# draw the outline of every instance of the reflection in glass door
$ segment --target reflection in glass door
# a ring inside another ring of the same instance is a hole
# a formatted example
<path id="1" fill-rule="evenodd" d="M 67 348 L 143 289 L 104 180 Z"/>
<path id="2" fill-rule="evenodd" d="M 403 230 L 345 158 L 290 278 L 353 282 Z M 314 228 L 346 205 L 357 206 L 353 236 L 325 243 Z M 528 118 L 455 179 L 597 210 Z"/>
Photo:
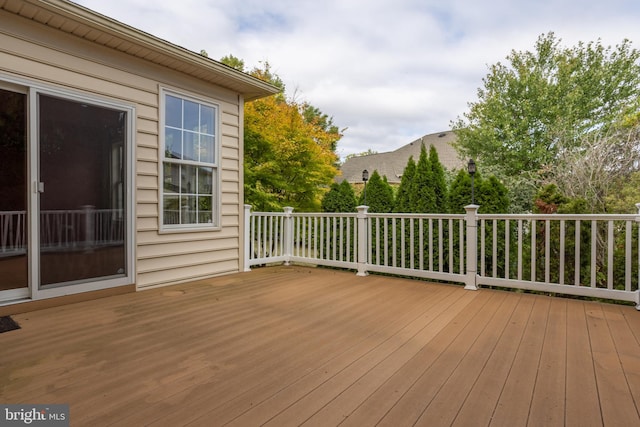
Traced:
<path id="1" fill-rule="evenodd" d="M 0 89 L 0 300 L 5 299 L 2 295 L 7 295 L 10 290 L 24 289 L 28 288 L 28 234 L 27 197 L 27 101 L 26 94 Z"/>
<path id="2" fill-rule="evenodd" d="M 39 281 L 41 289 L 50 287 L 123 277 L 127 274 L 126 253 L 125 173 L 126 111 L 38 94 L 39 178 L 37 186 L 40 193 L 39 206 Z"/>

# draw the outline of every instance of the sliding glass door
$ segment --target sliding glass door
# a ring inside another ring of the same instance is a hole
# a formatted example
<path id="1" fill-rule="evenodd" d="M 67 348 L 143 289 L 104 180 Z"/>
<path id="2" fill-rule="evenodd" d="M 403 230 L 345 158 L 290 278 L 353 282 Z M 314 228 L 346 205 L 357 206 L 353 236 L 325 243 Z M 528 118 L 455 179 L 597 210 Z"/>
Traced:
<path id="1" fill-rule="evenodd" d="M 32 297 L 38 299 L 133 283 L 132 230 L 132 191 L 127 189 L 131 176 L 131 135 L 133 108 L 71 95 L 59 95 L 24 86 L 0 82 L 0 303 Z"/>
<path id="2" fill-rule="evenodd" d="M 36 186 L 39 193 L 39 283 L 41 289 L 80 283 L 123 277 L 127 274 L 125 191 L 126 187 L 125 148 L 127 136 L 127 112 L 102 106 L 40 94 L 38 94 L 39 180 Z"/>
<path id="3" fill-rule="evenodd" d="M 28 278 L 28 239 L 27 184 L 28 161 L 27 138 L 27 97 L 26 92 L 0 87 L 0 300 L 17 298 L 26 296 L 29 283 Z"/>

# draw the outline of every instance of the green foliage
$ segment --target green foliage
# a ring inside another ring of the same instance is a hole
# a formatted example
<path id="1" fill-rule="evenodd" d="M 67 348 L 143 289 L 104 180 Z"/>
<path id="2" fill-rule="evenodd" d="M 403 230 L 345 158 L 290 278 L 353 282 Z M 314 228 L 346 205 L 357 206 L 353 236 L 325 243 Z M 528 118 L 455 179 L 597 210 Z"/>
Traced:
<path id="1" fill-rule="evenodd" d="M 416 171 L 411 188 L 411 193 L 414 197 L 411 201 L 411 212 L 426 213 L 432 213 L 436 212 L 436 196 L 432 178 L 431 166 L 425 146 L 422 145 L 419 159 L 416 167 Z"/>
<path id="2" fill-rule="evenodd" d="M 338 160 L 335 150 L 338 141 L 342 136 L 330 117 L 306 103 L 301 104 L 285 98 L 284 92 L 280 94 L 246 103 L 244 110 L 244 153 L 245 203 L 251 204 L 256 211 L 279 211 L 285 206 L 292 206 L 298 211 L 319 211 L 322 198 L 338 172 L 336 165 Z M 262 68 L 254 68 L 249 74 L 270 83 L 284 91 L 284 84 L 280 78 L 272 72 L 269 63 L 265 62 Z M 240 71 L 244 71 L 244 62 L 230 54 L 220 61 Z"/>
<path id="3" fill-rule="evenodd" d="M 397 191 L 394 212 L 403 213 L 408 213 L 412 212 L 412 188 L 413 182 L 416 172 L 416 165 L 412 155 L 410 157 L 402 175 L 400 184 Z"/>
<path id="4" fill-rule="evenodd" d="M 487 179 L 479 179 L 476 188 L 476 203 L 480 206 L 479 213 L 504 213 L 508 212 L 509 206 L 508 190 L 493 174 Z"/>
<path id="5" fill-rule="evenodd" d="M 480 206 L 479 213 L 508 213 L 510 204 L 507 187 L 496 177 L 492 175 L 485 179 L 478 170 L 474 176 L 474 191 L 475 203 Z M 472 199 L 471 178 L 467 171 L 460 170 L 451 185 L 449 192 L 449 212 L 458 214 L 465 213 L 464 207 L 471 204 Z"/>
<path id="6" fill-rule="evenodd" d="M 435 207 L 434 212 L 439 213 L 447 212 L 447 188 L 444 168 L 439 159 L 438 152 L 432 144 L 429 151 L 429 160 L 431 176 L 431 184 L 434 190 L 435 200 Z"/>
<path id="7" fill-rule="evenodd" d="M 220 59 L 222 60 L 219 61 L 226 65 L 239 71 L 244 72 L 244 61 L 238 58 L 231 54 L 230 54 Z"/>
<path id="8" fill-rule="evenodd" d="M 471 178 L 466 170 L 459 170 L 449 189 L 449 213 L 460 214 L 465 213 L 464 207 L 471 204 L 472 199 L 471 190 Z M 476 173 L 474 179 L 474 183 L 479 180 L 479 173 Z"/>
<path id="9" fill-rule="evenodd" d="M 374 171 L 366 185 L 366 193 L 364 191 L 360 194 L 359 204 L 361 205 L 365 204 L 364 198 L 366 194 L 366 203 L 369 207 L 368 212 L 375 213 L 388 213 L 392 212 L 394 204 L 393 191 L 391 187 L 386 180 L 382 178 L 377 171 Z"/>
<path id="10" fill-rule="evenodd" d="M 632 173 L 625 179 L 621 179 L 616 182 L 615 188 L 607 198 L 606 200 L 607 212 L 618 214 L 634 214 L 639 212 L 635 206 L 636 203 L 640 203 L 640 172 L 637 171 Z"/>
<path id="11" fill-rule="evenodd" d="M 355 193 L 352 186 L 344 179 L 340 184 L 334 183 L 332 184 L 330 189 L 323 198 L 321 204 L 323 212 L 355 212 L 357 203 Z"/>
<path id="12" fill-rule="evenodd" d="M 542 187 L 541 187 L 536 195 L 534 205 L 534 213 L 540 213 L 547 214 L 556 213 L 561 205 L 567 203 L 568 199 L 559 192 L 558 187 L 554 184 L 548 184 Z"/>
<path id="13" fill-rule="evenodd" d="M 397 193 L 394 211 L 401 213 L 443 213 L 447 211 L 447 180 L 445 170 L 440 162 L 436 149 L 431 145 L 428 155 L 426 148 L 422 145 L 419 159 L 417 165 L 411 155 L 408 161 L 403 173 Z"/>
<path id="14" fill-rule="evenodd" d="M 483 80 L 484 87 L 478 89 L 478 101 L 468 104 L 471 110 L 452 124 L 458 138 L 457 147 L 463 155 L 474 158 L 496 170 L 498 176 L 516 177 L 523 176 L 536 182 L 544 169 L 553 167 L 561 147 L 565 149 L 580 143 L 581 136 L 595 129 L 606 130 L 624 117 L 633 117 L 640 105 L 640 52 L 631 48 L 629 40 L 625 40 L 614 48 L 601 46 L 600 42 L 580 43 L 572 48 L 563 48 L 552 32 L 538 38 L 533 52 L 513 52 L 507 57 L 508 65 L 498 63 L 490 67 L 490 72 Z"/>

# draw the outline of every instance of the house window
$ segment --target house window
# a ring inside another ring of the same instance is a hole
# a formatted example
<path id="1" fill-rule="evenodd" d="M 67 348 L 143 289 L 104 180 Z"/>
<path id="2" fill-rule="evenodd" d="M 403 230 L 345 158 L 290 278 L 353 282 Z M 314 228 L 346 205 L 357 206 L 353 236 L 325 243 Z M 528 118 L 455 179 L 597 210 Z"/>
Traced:
<path id="1" fill-rule="evenodd" d="M 164 145 L 162 199 L 162 223 L 167 228 L 218 227 L 217 205 L 218 201 L 217 192 L 218 167 L 217 160 L 217 136 L 218 109 L 216 105 L 165 91 L 163 95 L 163 137 Z"/>

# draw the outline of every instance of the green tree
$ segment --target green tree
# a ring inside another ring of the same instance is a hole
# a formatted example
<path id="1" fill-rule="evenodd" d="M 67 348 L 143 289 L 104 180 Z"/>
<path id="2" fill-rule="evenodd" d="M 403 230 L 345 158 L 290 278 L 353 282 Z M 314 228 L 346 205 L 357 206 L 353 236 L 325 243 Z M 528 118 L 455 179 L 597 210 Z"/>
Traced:
<path id="1" fill-rule="evenodd" d="M 479 213 L 508 213 L 509 205 L 508 191 L 504 184 L 497 179 L 493 174 L 486 179 L 479 179 L 476 188 L 476 203 L 480 206 Z"/>
<path id="2" fill-rule="evenodd" d="M 248 73 L 283 90 L 280 94 L 246 103 L 244 110 L 244 151 L 245 203 L 250 204 L 258 211 L 279 211 L 285 206 L 292 206 L 298 211 L 319 211 L 322 198 L 338 172 L 337 165 L 338 159 L 335 150 L 338 141 L 342 136 L 330 117 L 308 104 L 293 101 L 284 95 L 285 85 L 278 75 L 273 73 L 268 62 L 264 62 L 261 68 L 256 67 Z M 240 71 L 244 71 L 244 62 L 232 55 L 222 58 L 222 62 Z"/>
<path id="3" fill-rule="evenodd" d="M 607 208 L 608 212 L 616 214 L 635 214 L 639 212 L 635 205 L 636 203 L 640 203 L 640 172 L 636 171 L 624 179 L 618 180 L 615 185 L 616 191 L 609 194 L 606 200 Z"/>
<path id="4" fill-rule="evenodd" d="M 392 212 L 394 204 L 393 190 L 386 180 L 382 178 L 377 171 L 374 171 L 366 185 L 366 203 L 369 207 L 369 212 L 376 213 L 388 213 Z M 362 205 L 365 203 L 364 199 L 365 191 L 360 194 L 359 204 Z"/>
<path id="5" fill-rule="evenodd" d="M 222 58 L 221 58 L 220 62 L 233 68 L 239 71 L 244 72 L 244 65 L 245 67 L 244 61 L 230 54 Z"/>
<path id="6" fill-rule="evenodd" d="M 435 208 L 434 212 L 439 213 L 447 213 L 447 187 L 444 167 L 439 160 L 438 152 L 432 144 L 429 151 L 430 174 L 435 197 Z"/>
<path id="7" fill-rule="evenodd" d="M 449 199 L 448 208 L 450 213 L 458 214 L 465 213 L 464 207 L 471 204 L 471 178 L 466 170 L 460 169 L 451 184 L 449 191 Z M 474 184 L 478 182 L 480 177 L 479 171 L 477 172 L 474 178 Z"/>
<path id="8" fill-rule="evenodd" d="M 411 188 L 411 193 L 412 197 L 411 202 L 410 212 L 423 213 L 432 213 L 436 212 L 436 197 L 435 190 L 432 184 L 432 178 L 431 167 L 424 143 L 421 148 L 420 156 L 416 167 L 416 171 Z"/>
<path id="9" fill-rule="evenodd" d="M 253 205 L 256 210 L 278 210 L 288 205 L 299 211 L 319 211 L 322 197 L 338 172 L 335 166 L 337 157 L 332 150 L 334 136 L 328 135 L 322 130 L 305 121 L 297 104 L 280 100 L 275 97 L 268 97 L 245 104 L 245 203 Z"/>
<path id="10" fill-rule="evenodd" d="M 410 156 L 402 175 L 400 184 L 398 188 L 395 201 L 394 212 L 401 213 L 408 213 L 412 212 L 412 206 L 411 202 L 413 189 L 412 186 L 416 171 L 416 164 L 412 156 Z"/>
<path id="11" fill-rule="evenodd" d="M 332 184 L 330 190 L 325 195 L 322 200 L 322 210 L 325 212 L 355 212 L 357 203 L 354 190 L 347 180 L 343 180 L 340 184 L 334 183 Z"/>
<path id="12" fill-rule="evenodd" d="M 514 177 L 525 176 L 528 180 L 539 181 L 544 170 L 555 166 L 560 151 L 580 144 L 582 136 L 596 129 L 606 131 L 625 116 L 632 116 L 640 108 L 640 52 L 631 48 L 631 44 L 627 39 L 614 48 L 602 46 L 600 42 L 580 43 L 572 48 L 563 48 L 553 33 L 539 36 L 533 52 L 513 52 L 507 57 L 508 65 L 498 63 L 490 67 L 490 72 L 483 80 L 484 87 L 478 90 L 478 101 L 469 104 L 469 111 L 452 123 L 458 137 L 457 148 L 463 155 L 474 158 L 488 166 L 502 177 Z"/>

